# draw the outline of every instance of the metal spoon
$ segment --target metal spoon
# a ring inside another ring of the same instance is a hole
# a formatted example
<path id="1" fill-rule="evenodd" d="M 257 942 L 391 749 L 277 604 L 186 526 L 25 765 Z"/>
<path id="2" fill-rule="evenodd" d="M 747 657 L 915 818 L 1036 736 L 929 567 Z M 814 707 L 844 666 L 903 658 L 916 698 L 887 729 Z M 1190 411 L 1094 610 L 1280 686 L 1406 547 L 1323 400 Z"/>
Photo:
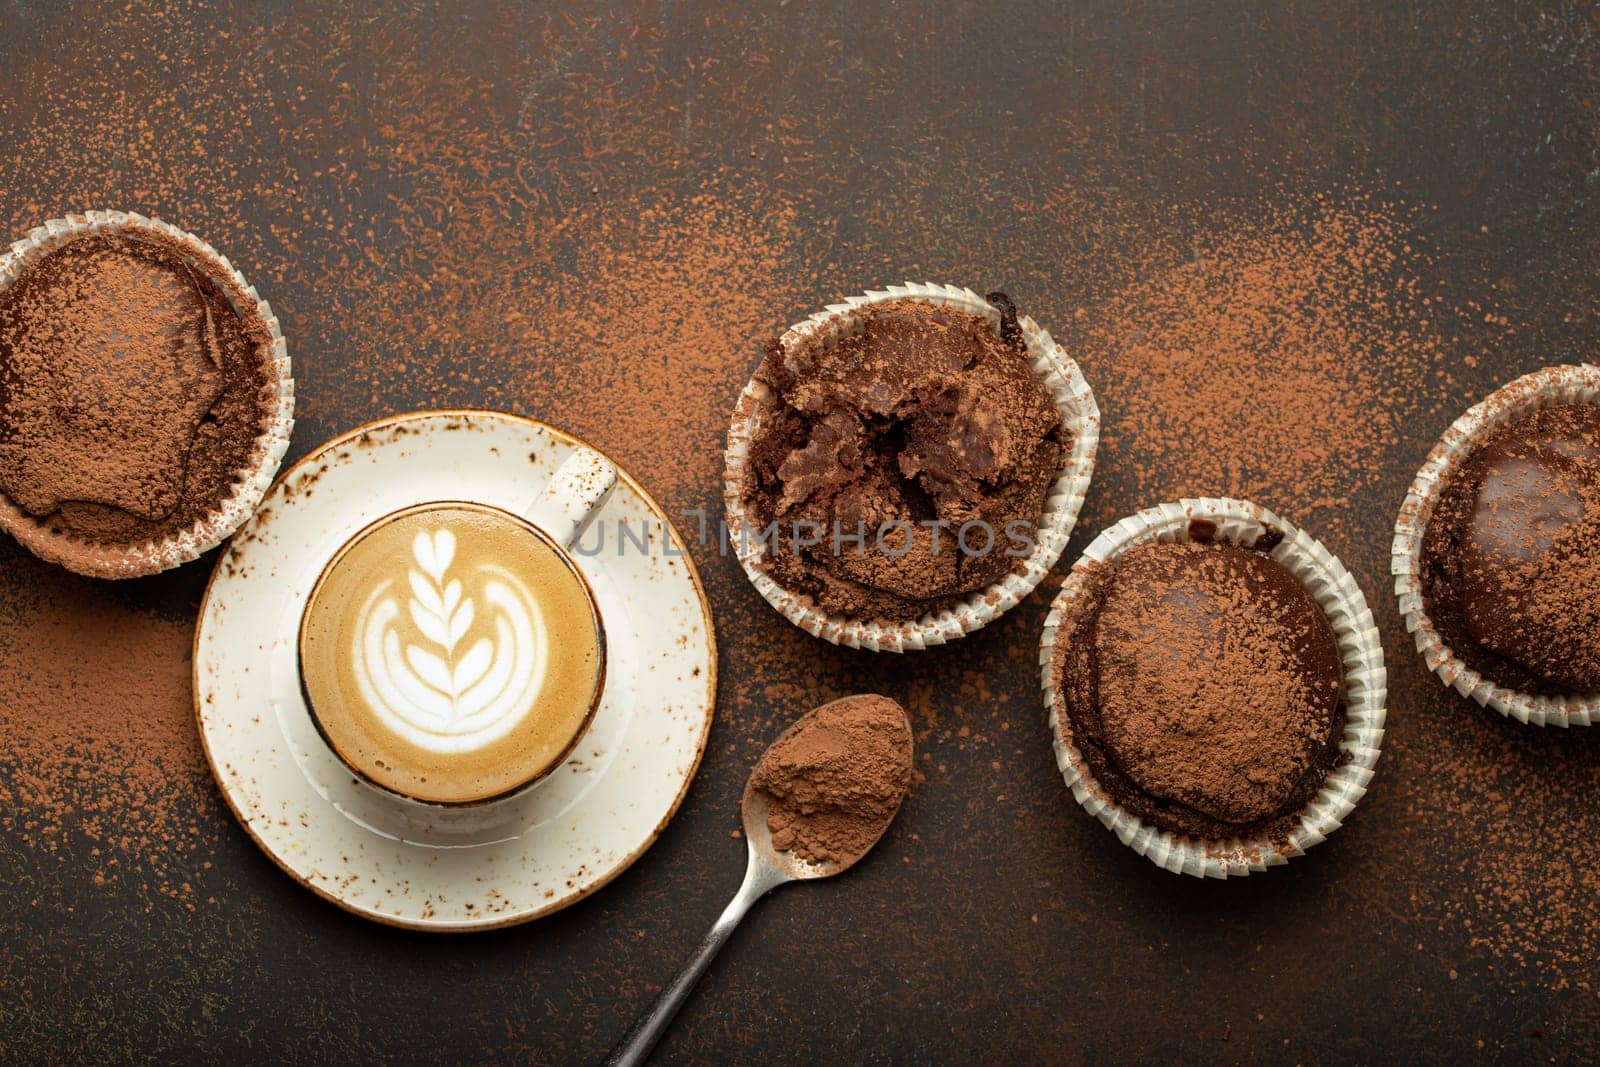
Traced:
<path id="1" fill-rule="evenodd" d="M 835 876 L 851 868 L 875 846 L 889 827 L 905 796 L 904 790 L 871 843 L 844 861 L 813 865 L 792 853 L 775 850 L 767 820 L 769 799 L 747 782 L 741 805 L 743 832 L 748 844 L 747 870 L 742 885 L 697 950 L 650 1010 L 641 1016 L 606 1061 L 613 1067 L 633 1067 L 644 1062 L 710 964 L 752 906 L 773 889 L 790 882 L 815 880 Z M 772 748 L 806 724 L 818 711 L 855 698 L 847 697 L 806 714 L 781 735 Z M 909 744 L 905 756 L 910 767 Z"/>

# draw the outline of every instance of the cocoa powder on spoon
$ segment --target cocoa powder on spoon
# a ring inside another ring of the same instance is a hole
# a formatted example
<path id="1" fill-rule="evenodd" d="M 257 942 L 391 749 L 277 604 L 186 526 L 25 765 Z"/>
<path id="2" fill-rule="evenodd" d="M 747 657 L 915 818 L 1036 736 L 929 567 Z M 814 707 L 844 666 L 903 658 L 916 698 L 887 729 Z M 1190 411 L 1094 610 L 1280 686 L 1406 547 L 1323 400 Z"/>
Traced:
<path id="1" fill-rule="evenodd" d="M 877 841 L 906 794 L 910 783 L 912 738 L 904 711 L 895 701 L 876 695 L 860 695 L 842 699 L 819 708 L 773 745 L 751 776 L 747 791 L 765 796 L 773 847 L 811 863 L 851 865 Z"/>

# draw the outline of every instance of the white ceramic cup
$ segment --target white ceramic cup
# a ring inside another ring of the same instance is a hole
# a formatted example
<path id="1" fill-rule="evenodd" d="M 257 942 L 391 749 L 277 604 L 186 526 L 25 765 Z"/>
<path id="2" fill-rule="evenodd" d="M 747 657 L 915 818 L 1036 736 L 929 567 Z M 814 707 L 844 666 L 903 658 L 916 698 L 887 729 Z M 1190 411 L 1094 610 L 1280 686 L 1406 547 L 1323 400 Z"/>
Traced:
<path id="1" fill-rule="evenodd" d="M 560 765 L 588 729 L 605 688 L 605 627 L 596 598 L 570 552 L 617 484 L 616 468 L 599 453 L 580 446 L 567 457 L 521 514 L 471 501 L 425 500 L 383 515 L 345 540 L 323 568 L 307 598 L 300 622 L 297 667 L 310 718 L 327 747 L 357 777 L 399 800 L 454 808 L 502 800 L 525 791 Z M 518 543 L 543 545 L 546 571 L 564 576 L 541 594 L 480 548 L 465 563 L 457 554 L 457 536 L 470 536 L 462 518 L 495 526 Z M 347 556 L 370 537 L 408 519 L 409 566 L 378 585 L 348 578 Z M 588 700 L 549 714 L 550 729 L 541 729 L 540 705 L 565 678 Z M 575 642 L 589 652 L 576 667 L 549 627 L 593 626 L 593 641 Z M 452 510 L 460 514 L 428 531 L 426 516 Z M 400 639 L 400 627 L 421 628 L 415 644 Z M 363 706 L 355 715 L 345 709 L 354 702 Z M 341 606 L 354 603 L 354 617 Z"/>

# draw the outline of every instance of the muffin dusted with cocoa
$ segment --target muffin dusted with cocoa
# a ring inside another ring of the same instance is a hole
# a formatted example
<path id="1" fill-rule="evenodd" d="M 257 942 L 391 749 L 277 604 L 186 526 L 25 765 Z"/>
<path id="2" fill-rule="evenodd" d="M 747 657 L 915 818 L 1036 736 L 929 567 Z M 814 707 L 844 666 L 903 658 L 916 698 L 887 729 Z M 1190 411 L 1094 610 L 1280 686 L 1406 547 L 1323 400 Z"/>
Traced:
<path id="1" fill-rule="evenodd" d="M 1441 637 L 1462 661 L 1491 681 L 1512 690 L 1539 695 L 1600 693 L 1600 406 L 1567 404 L 1542 408 L 1512 420 L 1489 433 L 1445 479 L 1423 535 L 1420 572 L 1425 609 Z"/>
<path id="2" fill-rule="evenodd" d="M 759 568 L 783 588 L 810 598 L 824 613 L 856 619 L 913 620 L 955 604 L 1022 568 L 1071 441 L 1055 398 L 1032 366 L 1014 308 L 1002 293 L 988 299 L 1002 313 L 999 329 L 982 315 L 915 299 L 889 300 L 859 309 L 859 329 L 828 343 L 816 337 L 793 344 L 770 341 L 755 379 L 771 399 L 752 436 L 742 482 L 732 490 L 768 546 Z"/>
<path id="3" fill-rule="evenodd" d="M 124 226 L 85 227 L 8 263 L 9 283 L 0 288 L 0 491 L 8 505 L 8 527 L 38 553 L 74 569 L 116 577 L 171 566 L 153 546 L 194 533 L 283 453 L 288 404 L 275 322 L 210 247 L 160 224 L 139 220 Z M 119 548 L 134 550 L 141 557 L 120 567 L 115 559 Z"/>
<path id="4" fill-rule="evenodd" d="M 1174 834 L 1210 841 L 1285 836 L 1337 763 L 1346 697 L 1338 641 L 1322 608 L 1298 578 L 1265 554 L 1277 540 L 1269 533 L 1254 550 L 1208 540 L 1209 529 L 1197 523 L 1189 541 L 1139 543 L 1091 573 L 1086 607 L 1056 646 L 1052 669 L 1072 740 L 1099 786 L 1112 801 L 1140 819 Z"/>

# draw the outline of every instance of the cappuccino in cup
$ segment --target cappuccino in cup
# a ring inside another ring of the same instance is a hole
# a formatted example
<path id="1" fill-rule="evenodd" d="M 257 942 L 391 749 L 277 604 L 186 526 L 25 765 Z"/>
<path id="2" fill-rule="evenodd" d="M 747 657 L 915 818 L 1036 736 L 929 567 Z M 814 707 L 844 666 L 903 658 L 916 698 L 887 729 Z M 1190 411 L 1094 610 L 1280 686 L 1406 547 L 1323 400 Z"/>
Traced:
<path id="1" fill-rule="evenodd" d="M 591 589 L 562 546 L 529 521 L 498 508 L 467 502 L 429 502 L 388 515 L 356 534 L 328 563 L 310 594 L 298 634 L 301 681 L 314 723 L 336 755 L 357 775 L 402 797 L 441 805 L 471 804 L 507 796 L 543 777 L 564 760 L 588 726 L 601 697 L 605 665 L 604 631 Z"/>

